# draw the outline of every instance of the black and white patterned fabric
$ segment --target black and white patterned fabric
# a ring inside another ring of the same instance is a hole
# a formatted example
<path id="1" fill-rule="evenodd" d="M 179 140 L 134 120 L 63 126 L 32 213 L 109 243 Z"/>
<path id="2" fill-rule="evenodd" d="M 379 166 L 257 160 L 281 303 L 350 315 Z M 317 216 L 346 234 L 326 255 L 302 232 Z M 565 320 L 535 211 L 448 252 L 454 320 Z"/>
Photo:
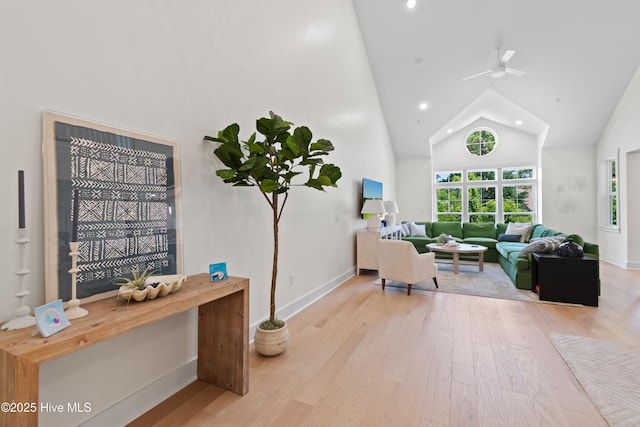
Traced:
<path id="1" fill-rule="evenodd" d="M 175 193 L 173 171 L 173 147 L 62 123 L 56 123 L 56 140 L 59 156 L 57 160 L 57 166 L 68 173 L 69 181 L 59 180 L 58 189 L 59 213 L 59 231 L 70 230 L 72 220 L 73 204 L 72 196 L 74 189 L 79 191 L 79 202 L 78 235 L 79 247 L 77 285 L 78 299 L 117 288 L 113 283 L 114 278 L 130 276 L 133 271 L 143 271 L 148 267 L 157 274 L 175 274 L 177 270 L 175 231 Z M 66 284 L 70 282 L 69 273 L 62 268 L 59 274 L 59 296 L 64 299 L 68 297 Z M 68 250 L 59 253 L 61 267 L 69 259 Z M 68 247 L 69 233 L 60 233 L 61 244 Z"/>
<path id="2" fill-rule="evenodd" d="M 542 253 L 548 253 L 557 252 L 559 245 L 566 239 L 562 236 L 553 236 L 551 237 L 547 237 L 535 238 L 531 239 L 528 245 L 522 249 L 519 255 L 521 257 L 525 257 L 529 254 L 533 252 Z"/>

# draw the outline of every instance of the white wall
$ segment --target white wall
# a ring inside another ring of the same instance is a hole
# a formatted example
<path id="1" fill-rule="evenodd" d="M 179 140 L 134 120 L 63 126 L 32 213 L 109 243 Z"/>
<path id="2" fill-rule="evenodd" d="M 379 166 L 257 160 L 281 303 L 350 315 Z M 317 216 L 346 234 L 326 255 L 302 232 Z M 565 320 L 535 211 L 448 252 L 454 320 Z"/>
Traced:
<path id="1" fill-rule="evenodd" d="M 535 166 L 537 161 L 536 138 L 531 135 L 496 123 L 485 119 L 480 119 L 432 147 L 432 155 L 433 171 L 444 171 L 475 168 L 479 168 L 503 166 Z M 492 152 L 484 156 L 477 156 L 469 153 L 466 148 L 465 141 L 470 131 L 477 127 L 488 127 L 494 130 L 498 137 L 498 143 Z"/>
<path id="2" fill-rule="evenodd" d="M 543 149 L 542 154 L 541 171 L 543 223 L 552 229 L 571 234 L 578 234 L 590 242 L 596 242 L 597 237 L 596 226 L 596 195 L 597 189 L 595 151 L 595 147 L 581 147 L 583 148 Z"/>
<path id="3" fill-rule="evenodd" d="M 209 262 L 227 261 L 230 274 L 251 278 L 250 320 L 253 325 L 267 315 L 271 244 L 268 207 L 255 189 L 231 188 L 213 175 L 222 164 L 212 157 L 212 144 L 202 142 L 203 135 L 213 133 L 236 120 L 245 138 L 253 131 L 255 119 L 273 110 L 298 125 L 307 124 L 317 137 L 329 138 L 337 148 L 329 160 L 342 167 L 343 175 L 338 188 L 323 193 L 306 188 L 294 189 L 281 223 L 279 307 L 284 318 L 354 273 L 354 231 L 365 226 L 359 215 L 361 178 L 365 176 L 384 182 L 386 198 L 395 198 L 396 176 L 394 159 L 351 1 L 339 0 L 312 3 L 289 0 L 232 2 L 219 0 L 153 0 L 96 2 L 6 0 L 0 3 L 0 48 L 3 64 L 0 68 L 0 127 L 3 131 L 0 175 L 5 185 L 5 209 L 0 212 L 0 265 L 8 278 L 0 289 L 0 320 L 8 319 L 16 304 L 17 281 L 11 273 L 17 269 L 15 237 L 17 222 L 17 169 L 26 170 L 27 224 L 32 241 L 28 248 L 30 307 L 43 303 L 43 200 L 41 145 L 41 113 L 47 109 L 171 139 L 179 144 L 182 169 L 182 198 L 185 271 L 188 275 L 205 271 Z M 56 402 L 91 400 L 91 414 L 40 415 L 43 426 L 71 425 L 109 410 L 126 420 L 172 391 L 191 375 L 195 349 L 195 314 L 190 312 L 44 365 L 41 371 L 41 399 Z M 138 360 L 146 362 L 141 370 L 127 365 Z M 295 275 L 294 285 L 289 285 L 289 274 Z M 106 417 L 92 419 L 98 426 Z M 134 400 L 135 410 L 126 405 Z"/>
<path id="4" fill-rule="evenodd" d="M 640 268 L 639 255 L 629 253 L 630 242 L 640 238 L 637 232 L 631 233 L 630 223 L 638 219 L 630 214 L 639 211 L 640 197 L 637 187 L 637 181 L 629 181 L 638 175 L 631 169 L 638 164 L 635 156 L 630 157 L 633 163 L 628 165 L 628 154 L 640 149 L 640 122 L 637 117 L 640 109 L 640 67 L 629 84 L 597 145 L 597 160 L 599 167 L 607 158 L 619 156 L 618 170 L 619 214 L 619 230 L 613 230 L 603 227 L 605 220 L 602 213 L 606 211 L 606 195 L 600 187 L 597 200 L 599 213 L 598 226 L 598 241 L 600 245 L 600 252 L 603 259 L 622 267 L 635 268 Z"/>
<path id="5" fill-rule="evenodd" d="M 398 217 L 398 221 L 432 221 L 432 187 L 433 175 L 431 165 L 431 158 L 418 158 L 414 159 L 398 159 L 397 164 L 397 199 L 399 211 Z"/>

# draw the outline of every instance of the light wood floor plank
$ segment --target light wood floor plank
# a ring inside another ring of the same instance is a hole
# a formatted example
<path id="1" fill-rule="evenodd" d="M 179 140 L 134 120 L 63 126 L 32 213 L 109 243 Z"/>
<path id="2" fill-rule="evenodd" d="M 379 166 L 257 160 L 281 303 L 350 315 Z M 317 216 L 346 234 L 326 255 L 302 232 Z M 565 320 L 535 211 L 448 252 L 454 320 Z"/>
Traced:
<path id="1" fill-rule="evenodd" d="M 578 335 L 629 344 L 640 344 L 640 272 L 626 270 L 601 262 L 602 291 L 599 308 L 530 303 L 415 290 L 408 297 L 405 289 L 388 288 L 382 291 L 375 271 L 354 277 L 288 321 L 291 334 L 290 348 L 282 355 L 274 358 L 261 357 L 250 348 L 250 391 L 244 398 L 198 381 L 130 425 L 237 426 L 526 426 L 607 426 L 605 422 L 548 338 L 548 332 Z"/>

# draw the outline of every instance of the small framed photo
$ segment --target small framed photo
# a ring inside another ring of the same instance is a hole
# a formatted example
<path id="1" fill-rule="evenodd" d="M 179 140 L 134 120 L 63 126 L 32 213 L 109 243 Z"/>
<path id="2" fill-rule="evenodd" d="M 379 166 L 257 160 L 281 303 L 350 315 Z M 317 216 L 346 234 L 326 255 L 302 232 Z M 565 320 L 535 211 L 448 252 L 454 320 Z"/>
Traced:
<path id="1" fill-rule="evenodd" d="M 209 264 L 210 280 L 213 281 L 217 281 L 225 279 L 228 277 L 227 270 L 226 262 L 219 263 Z"/>
<path id="2" fill-rule="evenodd" d="M 57 300 L 35 308 L 35 315 L 37 328 L 43 337 L 48 337 L 70 326 L 70 323 L 65 314 L 62 304 L 62 299 Z"/>

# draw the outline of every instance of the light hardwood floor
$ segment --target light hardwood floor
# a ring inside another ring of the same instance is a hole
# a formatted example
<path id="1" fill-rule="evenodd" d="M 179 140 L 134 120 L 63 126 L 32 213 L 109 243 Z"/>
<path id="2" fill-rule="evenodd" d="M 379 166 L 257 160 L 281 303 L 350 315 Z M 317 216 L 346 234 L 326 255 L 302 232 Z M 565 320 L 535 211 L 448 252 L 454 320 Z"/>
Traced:
<path id="1" fill-rule="evenodd" d="M 630 344 L 640 344 L 640 271 L 629 271 L 601 262 L 602 293 L 598 308 L 512 301 L 415 290 L 409 297 L 405 290 L 371 285 L 378 279 L 374 272 L 355 277 L 288 321 L 291 334 L 290 348 L 277 358 L 262 358 L 250 349 L 250 393 L 242 397 L 198 381 L 131 424 L 135 426 L 501 426 L 601 426 L 607 425 L 547 337 L 548 332 L 583 336 Z"/>

